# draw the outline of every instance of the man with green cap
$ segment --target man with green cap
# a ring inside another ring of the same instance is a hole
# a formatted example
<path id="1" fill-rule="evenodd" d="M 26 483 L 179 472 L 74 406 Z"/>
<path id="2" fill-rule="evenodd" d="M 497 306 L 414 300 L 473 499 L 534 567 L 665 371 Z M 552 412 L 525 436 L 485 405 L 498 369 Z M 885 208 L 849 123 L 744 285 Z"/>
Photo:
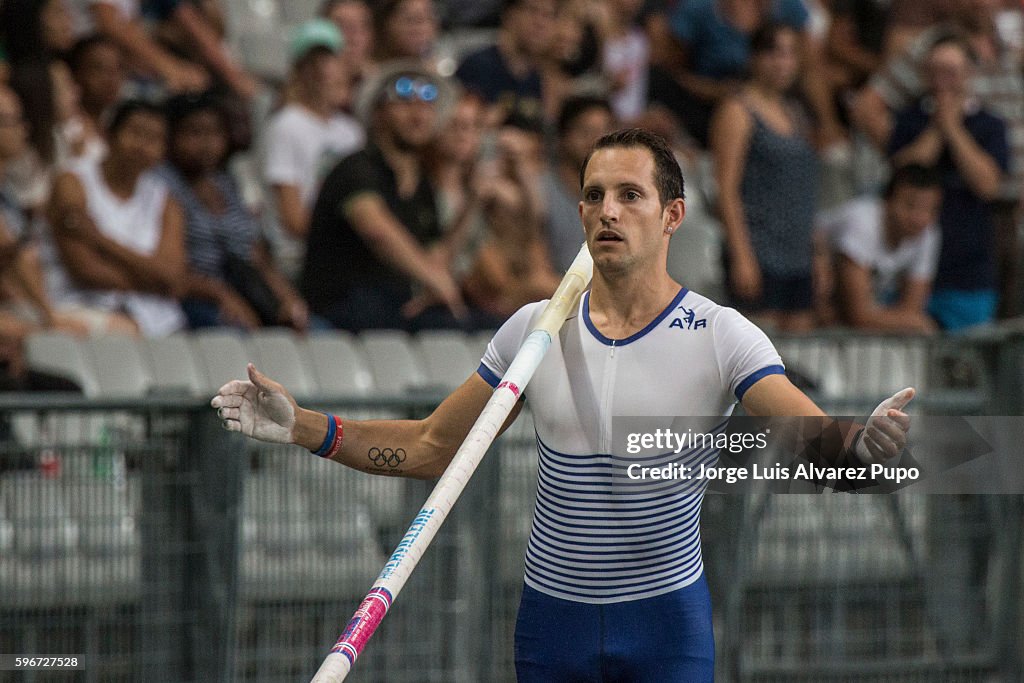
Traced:
<path id="1" fill-rule="evenodd" d="M 263 164 L 263 178 L 268 190 L 267 232 L 272 242 L 275 259 L 287 276 L 296 279 L 304 254 L 311 210 L 321 181 L 336 161 L 362 147 L 366 139 L 360 123 L 340 110 L 348 99 L 348 80 L 343 61 L 339 57 L 344 47 L 344 39 L 339 29 L 329 20 L 315 19 L 297 27 L 290 42 L 291 74 L 286 105 L 270 117 L 265 135 L 265 154 Z"/>

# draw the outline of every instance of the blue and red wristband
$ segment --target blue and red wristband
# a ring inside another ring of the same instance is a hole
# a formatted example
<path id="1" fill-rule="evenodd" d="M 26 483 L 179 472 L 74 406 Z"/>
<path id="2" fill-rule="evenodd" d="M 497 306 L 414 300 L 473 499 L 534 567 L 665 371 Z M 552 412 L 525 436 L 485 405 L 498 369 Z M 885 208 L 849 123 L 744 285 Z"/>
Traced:
<path id="1" fill-rule="evenodd" d="M 325 413 L 324 414 L 328 419 L 328 429 L 324 441 L 318 449 L 312 452 L 316 455 L 321 457 L 330 459 L 340 450 L 343 439 L 343 425 L 341 419 L 336 416 Z"/>

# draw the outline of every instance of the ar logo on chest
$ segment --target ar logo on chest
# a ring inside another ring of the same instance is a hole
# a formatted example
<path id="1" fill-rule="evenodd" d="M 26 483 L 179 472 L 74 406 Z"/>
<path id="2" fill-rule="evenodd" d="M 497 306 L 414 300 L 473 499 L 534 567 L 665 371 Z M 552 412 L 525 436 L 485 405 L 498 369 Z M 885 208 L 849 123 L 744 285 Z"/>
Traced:
<path id="1" fill-rule="evenodd" d="M 695 319 L 695 310 L 688 309 L 683 306 L 679 306 L 677 310 L 681 310 L 684 316 L 674 318 L 670 325 L 670 328 L 676 328 L 688 330 L 694 330 L 708 327 L 706 318 L 700 319 Z"/>

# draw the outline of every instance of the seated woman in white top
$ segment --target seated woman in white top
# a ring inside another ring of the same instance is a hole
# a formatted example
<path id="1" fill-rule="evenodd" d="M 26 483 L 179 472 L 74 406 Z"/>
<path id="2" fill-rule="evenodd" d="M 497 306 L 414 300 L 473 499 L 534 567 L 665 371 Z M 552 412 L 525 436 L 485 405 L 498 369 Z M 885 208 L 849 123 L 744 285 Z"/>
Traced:
<path id="1" fill-rule="evenodd" d="M 80 315 L 95 327 L 109 327 L 117 315 L 126 315 L 136 331 L 144 336 L 162 336 L 183 328 L 185 320 L 177 300 L 184 282 L 186 263 L 182 210 L 170 196 L 167 185 L 153 170 L 163 158 L 167 131 L 163 111 L 155 105 L 139 101 L 127 101 L 116 110 L 108 130 L 109 151 L 101 161 L 84 159 L 70 165 L 56 180 L 50 208 L 50 221 L 60 261 L 51 268 L 50 287 L 54 299 L 65 308 L 77 306 Z"/>

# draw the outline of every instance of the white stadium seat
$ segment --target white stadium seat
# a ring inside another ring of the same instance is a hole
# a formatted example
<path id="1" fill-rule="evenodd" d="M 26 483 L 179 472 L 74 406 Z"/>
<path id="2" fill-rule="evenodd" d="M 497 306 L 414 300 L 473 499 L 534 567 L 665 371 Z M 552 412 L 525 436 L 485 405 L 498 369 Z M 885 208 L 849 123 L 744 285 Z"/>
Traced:
<path id="1" fill-rule="evenodd" d="M 476 369 L 479 363 L 480 354 L 476 353 L 475 344 L 471 345 L 467 340 L 467 336 L 460 331 L 439 330 L 419 332 L 413 339 L 413 348 L 418 352 L 427 381 L 431 384 L 449 390 L 453 389 L 462 384 Z"/>
<path id="2" fill-rule="evenodd" d="M 359 397 L 368 395 L 375 390 L 374 378 L 363 355 L 360 347 L 354 336 L 346 332 L 313 332 L 300 342 L 300 348 L 309 358 L 315 378 L 318 383 L 319 395 L 325 397 Z"/>
<path id="3" fill-rule="evenodd" d="M 409 337 L 406 333 L 398 330 L 374 330 L 362 332 L 359 336 L 364 354 L 368 361 L 370 369 L 374 376 L 376 385 L 379 392 L 386 395 L 398 395 L 408 391 L 425 387 L 428 382 L 420 360 L 412 349 Z"/>
<path id="4" fill-rule="evenodd" d="M 193 332 L 193 346 L 198 356 L 200 365 L 203 369 L 203 393 L 213 394 L 224 384 L 233 379 L 244 379 L 247 375 L 246 365 L 251 359 L 240 334 L 232 330 L 210 328 Z"/>
<path id="5" fill-rule="evenodd" d="M 53 332 L 41 332 L 30 335 L 25 343 L 26 359 L 29 367 L 37 370 L 61 375 L 78 383 L 87 397 L 96 397 L 100 395 L 100 387 L 93 364 L 78 340 L 68 334 Z"/>
<path id="6" fill-rule="evenodd" d="M 254 362 L 261 372 L 279 382 L 295 396 L 306 397 L 317 394 L 319 387 L 313 376 L 313 371 L 304 353 L 300 350 L 295 333 L 287 328 L 268 328 L 254 332 L 247 338 L 247 344 Z"/>
<path id="7" fill-rule="evenodd" d="M 95 370 L 100 397 L 113 399 L 139 397 L 148 393 L 153 384 L 150 365 L 143 352 L 143 343 L 137 338 L 125 335 L 107 335 L 89 338 L 81 342 Z"/>
<path id="8" fill-rule="evenodd" d="M 196 352 L 193 347 L 192 337 L 187 332 L 164 337 L 145 340 L 144 344 L 152 378 L 152 391 L 160 393 L 184 393 L 192 395 L 206 394 L 205 370 L 201 368 Z"/>

